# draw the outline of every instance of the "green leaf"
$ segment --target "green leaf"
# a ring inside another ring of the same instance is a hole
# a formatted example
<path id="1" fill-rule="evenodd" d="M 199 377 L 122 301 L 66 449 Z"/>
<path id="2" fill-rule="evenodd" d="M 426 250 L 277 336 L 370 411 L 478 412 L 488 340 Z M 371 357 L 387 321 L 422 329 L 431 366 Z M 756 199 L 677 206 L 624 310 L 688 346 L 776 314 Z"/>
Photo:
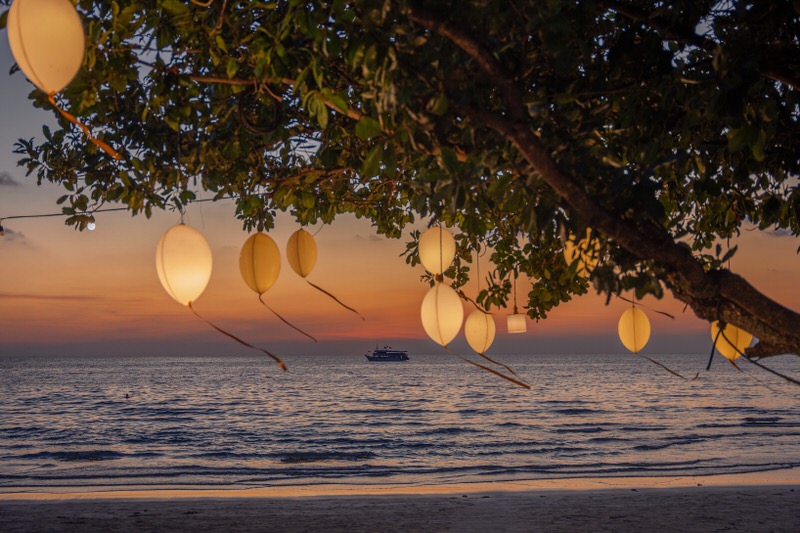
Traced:
<path id="1" fill-rule="evenodd" d="M 0 29 L 5 29 L 7 25 L 8 10 L 6 10 L 1 14 L 0 15 Z"/>
<path id="2" fill-rule="evenodd" d="M 379 166 L 381 161 L 381 157 L 383 150 L 383 148 L 379 143 L 371 149 L 363 163 L 361 173 L 363 177 L 372 177 L 377 175 L 379 171 Z"/>
<path id="3" fill-rule="evenodd" d="M 187 14 L 189 9 L 187 4 L 179 0 L 163 0 L 162 5 L 163 9 L 172 15 L 183 15 Z"/>
<path id="4" fill-rule="evenodd" d="M 237 61 L 233 58 L 229 58 L 227 62 L 226 69 L 226 73 L 229 79 L 233 79 L 239 69 L 239 65 Z"/>
<path id="5" fill-rule="evenodd" d="M 363 116 L 356 124 L 355 133 L 358 138 L 365 140 L 369 140 L 378 135 L 383 131 L 378 121 L 368 116 Z"/>

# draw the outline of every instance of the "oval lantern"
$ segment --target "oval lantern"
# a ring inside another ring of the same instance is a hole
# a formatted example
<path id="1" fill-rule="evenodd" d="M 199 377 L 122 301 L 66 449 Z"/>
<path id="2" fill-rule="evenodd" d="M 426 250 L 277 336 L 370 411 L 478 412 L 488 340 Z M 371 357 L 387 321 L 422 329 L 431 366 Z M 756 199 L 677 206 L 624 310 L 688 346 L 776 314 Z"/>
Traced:
<path id="1" fill-rule="evenodd" d="M 239 261 L 240 272 L 243 279 L 249 288 L 261 295 L 271 288 L 279 276 L 281 265 L 279 248 L 273 239 L 264 233 L 260 232 L 248 238 L 241 249 Z"/>
<path id="2" fill-rule="evenodd" d="M 621 341 L 625 348 L 634 353 L 641 351 L 648 343 L 651 331 L 649 320 L 644 312 L 635 307 L 631 307 L 623 313 L 618 322 L 618 334 Z"/>
<path id="3" fill-rule="evenodd" d="M 429 228 L 420 236 L 418 246 L 419 257 L 426 270 L 432 274 L 439 275 L 450 266 L 455 256 L 456 247 L 454 238 L 450 232 L 440 226 Z"/>
<path id="4" fill-rule="evenodd" d="M 596 239 L 592 240 L 591 235 L 592 231 L 591 228 L 587 228 L 585 237 L 579 240 L 574 236 L 566 240 L 564 244 L 563 251 L 566 263 L 570 265 L 577 260 L 578 266 L 576 271 L 579 276 L 584 277 L 588 276 L 591 271 L 593 271 L 599 261 L 600 253 L 600 242 Z"/>
<path id="5" fill-rule="evenodd" d="M 453 289 L 441 283 L 438 283 L 428 291 L 423 300 L 420 314 L 423 327 L 430 338 L 439 344 L 446 347 L 456 336 L 460 330 L 463 319 L 463 307 L 460 297 Z"/>
<path id="6" fill-rule="evenodd" d="M 467 318 L 464 325 L 464 331 L 466 339 L 471 348 L 479 354 L 484 354 L 491 346 L 495 338 L 496 330 L 494 319 L 491 314 L 475 309 Z"/>
<path id="7" fill-rule="evenodd" d="M 308 276 L 314 268 L 317 258 L 317 248 L 313 236 L 303 229 L 299 229 L 291 235 L 287 243 L 286 252 L 288 261 L 292 269 L 299 275 L 304 278 Z"/>
<path id="8" fill-rule="evenodd" d="M 507 329 L 508 333 L 512 334 L 516 334 L 525 333 L 527 330 L 527 323 L 525 314 L 518 313 L 514 313 L 507 316 Z"/>
<path id="9" fill-rule="evenodd" d="M 727 359 L 732 361 L 738 358 L 751 343 L 753 336 L 748 332 L 730 324 L 726 324 L 722 333 L 717 336 L 720 330 L 718 321 L 711 322 L 711 334 L 712 340 L 716 340 L 715 346 L 717 351 Z"/>
<path id="10" fill-rule="evenodd" d="M 61 91 L 74 77 L 82 65 L 85 47 L 84 32 L 80 18 L 72 3 L 68 0 L 14 0 L 8 13 L 7 26 L 10 47 L 17 64 L 33 84 L 48 94 Z"/>
<path id="11" fill-rule="evenodd" d="M 188 306 L 198 298 L 204 291 L 210 279 L 212 268 L 212 254 L 207 241 L 200 232 L 184 224 L 179 224 L 166 231 L 161 238 L 158 244 L 156 254 L 156 266 L 159 279 L 166 292 L 174 299 L 183 305 Z"/>

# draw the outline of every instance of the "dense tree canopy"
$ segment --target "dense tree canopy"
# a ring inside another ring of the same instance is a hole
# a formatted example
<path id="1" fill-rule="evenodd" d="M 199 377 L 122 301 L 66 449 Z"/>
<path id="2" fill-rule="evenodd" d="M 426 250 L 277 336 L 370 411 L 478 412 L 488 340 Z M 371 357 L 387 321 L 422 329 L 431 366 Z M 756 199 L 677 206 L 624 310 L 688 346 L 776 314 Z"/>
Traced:
<path id="1" fill-rule="evenodd" d="M 94 208 L 109 202 L 122 203 L 135 213 L 190 203 L 201 190 L 236 199 L 236 214 L 247 228 L 270 228 L 278 211 L 290 211 L 300 223 L 329 222 L 342 212 L 370 219 L 378 232 L 397 238 L 408 223 L 423 218 L 457 228 L 462 255 L 448 275 L 463 284 L 472 248 L 490 247 L 496 268 L 479 300 L 485 306 L 505 305 L 515 271 L 535 279 L 526 307 L 534 319 L 592 286 L 608 295 L 635 288 L 638 297 L 670 291 L 702 318 L 739 325 L 761 339 L 748 355 L 800 354 L 800 315 L 773 302 L 725 267 L 733 252 L 725 243 L 745 226 L 800 235 L 800 91 L 800 5 L 795 1 L 715 1 L 550 0 L 537 2 L 376 0 L 283 1 L 175 0 L 140 1 L 78 0 L 88 40 L 83 69 L 55 99 L 122 155 L 118 162 L 86 140 L 80 130 L 61 118 L 60 129 L 44 132 L 44 139 L 20 141 L 18 149 L 28 170 L 67 189 L 62 201 L 70 223 L 83 228 Z M 600 262 L 587 278 L 561 254 L 565 241 L 588 230 L 599 245 Z M 51 107 L 44 93 L 31 92 L 36 106 Z"/>

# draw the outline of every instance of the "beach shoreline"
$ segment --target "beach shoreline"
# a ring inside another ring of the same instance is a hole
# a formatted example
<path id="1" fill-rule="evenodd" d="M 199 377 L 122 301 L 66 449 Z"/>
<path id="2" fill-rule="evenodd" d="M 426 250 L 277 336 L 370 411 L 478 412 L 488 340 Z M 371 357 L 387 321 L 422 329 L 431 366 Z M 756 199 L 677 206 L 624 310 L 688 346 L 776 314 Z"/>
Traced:
<path id="1" fill-rule="evenodd" d="M 0 501 L 23 500 L 135 499 L 272 498 L 401 495 L 410 495 L 540 491 L 582 491 L 624 489 L 677 489 L 693 487 L 707 487 L 800 486 L 800 467 L 732 474 L 686 476 L 563 477 L 443 483 L 404 483 L 366 482 L 352 483 L 334 482 L 314 484 L 274 484 L 258 487 L 215 487 L 197 486 L 190 488 L 168 488 L 100 486 L 38 487 L 20 487 L 0 486 Z"/>
<path id="2" fill-rule="evenodd" d="M 0 530 L 7 532 L 57 531 L 72 532 L 202 531 L 208 533 L 227 531 L 336 532 L 384 531 L 425 532 L 527 532 L 622 531 L 663 532 L 752 531 L 792 532 L 800 530 L 800 468 L 775 471 L 713 476 L 646 478 L 586 478 L 419 485 L 328 485 L 263 487 L 254 489 L 138 490 L 91 490 L 11 492 L 0 493 Z"/>

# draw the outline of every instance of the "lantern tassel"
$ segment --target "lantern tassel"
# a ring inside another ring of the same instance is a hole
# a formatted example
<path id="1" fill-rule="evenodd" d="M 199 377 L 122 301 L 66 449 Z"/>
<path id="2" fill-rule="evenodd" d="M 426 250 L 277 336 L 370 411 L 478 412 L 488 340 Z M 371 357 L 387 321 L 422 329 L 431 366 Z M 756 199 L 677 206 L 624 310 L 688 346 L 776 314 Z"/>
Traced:
<path id="1" fill-rule="evenodd" d="M 517 374 L 512 367 L 506 364 L 496 360 L 490 357 L 483 353 L 478 353 L 479 356 L 492 363 L 496 365 L 504 368 L 508 371 L 515 376 L 517 376 Z"/>
<path id="2" fill-rule="evenodd" d="M 800 380 L 795 379 L 791 377 L 781 373 L 762 364 L 755 360 L 745 354 L 735 346 L 735 344 L 730 341 L 722 330 L 720 330 L 723 337 L 728 343 L 736 349 L 739 354 L 745 358 L 745 360 L 752 364 L 785 380 L 790 383 L 800 386 Z"/>
<path id="3" fill-rule="evenodd" d="M 671 369 L 664 364 L 656 360 L 636 352 L 637 356 L 641 357 L 662 368 L 671 374 L 677 377 L 686 381 L 693 381 L 699 378 L 699 372 L 692 378 L 690 379 Z"/>
<path id="4" fill-rule="evenodd" d="M 55 92 L 51 92 L 48 96 L 48 100 L 64 118 L 81 129 L 87 138 L 96 146 L 105 152 L 115 160 L 120 160 L 121 156 L 109 145 L 103 141 L 93 136 L 87 126 L 78 121 L 76 117 L 60 107 L 55 100 Z"/>
<path id="5" fill-rule="evenodd" d="M 632 300 L 625 297 L 621 295 L 617 295 L 616 297 L 626 302 L 646 308 L 654 312 L 671 319 L 675 319 L 675 316 L 669 313 L 655 309 L 652 307 L 644 304 L 639 301 Z"/>
<path id="6" fill-rule="evenodd" d="M 335 301 L 340 305 L 346 309 L 354 313 L 360 317 L 364 322 L 365 317 L 360 314 L 357 310 L 345 304 L 335 296 L 329 292 L 313 283 L 308 280 L 306 280 L 309 285 L 314 288 L 333 299 Z"/>
<path id="7" fill-rule="evenodd" d="M 482 369 L 510 382 L 516 385 L 529 390 L 532 389 L 530 385 L 522 381 L 509 376 L 487 366 L 473 361 L 464 357 L 459 355 L 458 357 L 467 363 Z"/>
<path id="8" fill-rule="evenodd" d="M 188 306 L 195 316 L 200 319 L 213 328 L 224 335 L 249 348 L 262 352 L 274 360 L 283 371 L 287 371 L 287 367 L 280 358 L 268 351 L 250 344 L 243 340 L 217 326 L 197 313 L 197 312 L 193 307 L 191 300 L 188 304 Z"/>
<path id="9" fill-rule="evenodd" d="M 261 303 L 265 307 L 270 311 L 278 318 L 287 325 L 303 335 L 304 335 L 313 341 L 318 342 L 316 338 L 299 328 L 292 324 L 273 309 L 267 304 L 266 304 L 262 298 L 263 294 L 259 294 L 258 298 Z"/>

